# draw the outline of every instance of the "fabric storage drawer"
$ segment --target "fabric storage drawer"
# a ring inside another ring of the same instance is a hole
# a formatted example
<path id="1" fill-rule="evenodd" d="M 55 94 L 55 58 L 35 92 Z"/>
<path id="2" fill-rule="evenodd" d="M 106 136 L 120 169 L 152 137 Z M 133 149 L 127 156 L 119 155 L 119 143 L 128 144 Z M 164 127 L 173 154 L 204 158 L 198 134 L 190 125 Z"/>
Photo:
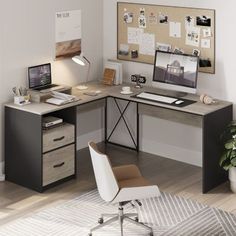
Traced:
<path id="1" fill-rule="evenodd" d="M 66 124 L 48 130 L 44 130 L 43 133 L 43 153 L 47 152 L 52 150 L 75 142 L 75 134 L 74 125 L 66 123 Z"/>
<path id="2" fill-rule="evenodd" d="M 66 147 L 47 153 L 43 155 L 43 186 L 45 186 L 52 183 L 64 178 L 72 175 L 75 174 L 75 145 L 73 144 Z"/>

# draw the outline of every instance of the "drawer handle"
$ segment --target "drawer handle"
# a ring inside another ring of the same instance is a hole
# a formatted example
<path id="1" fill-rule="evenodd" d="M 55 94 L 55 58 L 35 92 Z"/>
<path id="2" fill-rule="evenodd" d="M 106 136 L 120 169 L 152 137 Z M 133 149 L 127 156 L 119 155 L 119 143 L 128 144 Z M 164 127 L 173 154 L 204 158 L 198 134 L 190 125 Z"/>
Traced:
<path id="1" fill-rule="evenodd" d="M 66 136 L 62 136 L 62 137 L 54 139 L 52 140 L 55 142 L 63 140 L 65 137 Z"/>
<path id="2" fill-rule="evenodd" d="M 57 168 L 61 167 L 66 163 L 64 162 L 61 163 L 53 166 L 53 168 Z"/>

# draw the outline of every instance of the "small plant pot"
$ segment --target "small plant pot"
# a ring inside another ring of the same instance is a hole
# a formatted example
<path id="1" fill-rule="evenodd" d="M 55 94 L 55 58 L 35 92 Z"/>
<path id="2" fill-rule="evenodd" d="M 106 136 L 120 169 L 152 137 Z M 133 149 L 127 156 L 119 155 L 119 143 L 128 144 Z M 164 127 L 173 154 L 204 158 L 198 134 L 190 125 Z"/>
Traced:
<path id="1" fill-rule="evenodd" d="M 230 187 L 232 192 L 235 193 L 236 193 L 236 167 L 232 167 L 229 169 L 229 173 Z"/>

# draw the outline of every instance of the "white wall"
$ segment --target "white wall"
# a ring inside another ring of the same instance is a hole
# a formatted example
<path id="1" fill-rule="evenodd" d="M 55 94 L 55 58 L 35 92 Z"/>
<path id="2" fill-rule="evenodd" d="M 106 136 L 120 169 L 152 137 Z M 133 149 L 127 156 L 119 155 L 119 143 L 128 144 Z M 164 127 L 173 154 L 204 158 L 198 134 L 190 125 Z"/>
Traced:
<path id="1" fill-rule="evenodd" d="M 50 62 L 52 63 L 53 79 L 55 83 L 64 83 L 74 85 L 85 79 L 86 68 L 80 67 L 74 63 L 70 59 L 58 61 L 54 61 L 55 29 L 55 13 L 58 11 L 82 9 L 82 49 L 89 59 L 91 60 L 92 66 L 90 79 L 97 79 L 101 77 L 102 73 L 103 41 L 103 21 L 102 17 L 103 11 L 103 1 L 101 0 L 18 0 L 0 0 L 0 7 L 1 11 L 0 18 L 0 81 L 1 79 L 0 94 L 1 109 L 0 114 L 0 132 L 1 136 L 0 149 L 0 164 L 3 160 L 3 126 L 3 104 L 12 100 L 11 87 L 19 85 L 27 85 L 27 67 L 33 65 Z M 86 119 L 86 114 L 83 118 Z"/>
<path id="2" fill-rule="evenodd" d="M 235 69 L 235 48 L 231 45 L 234 45 L 236 34 L 235 26 L 233 27 L 235 15 L 235 0 L 220 1 L 210 0 L 206 1 L 200 0 L 197 1 L 193 0 L 131 0 L 126 2 L 167 5 L 188 7 L 209 8 L 216 10 L 216 74 L 212 75 L 199 73 L 198 93 L 207 93 L 214 97 L 231 101 L 235 103 L 236 101 L 234 67 Z M 143 135 L 141 141 L 141 148 L 145 151 L 147 151 L 170 157 L 170 158 L 188 160 L 191 164 L 201 165 L 201 139 L 201 131 L 193 128 L 156 119 L 152 119 L 144 116 L 142 119 L 142 125 Z M 117 21 L 116 16 L 117 0 L 104 0 L 104 58 L 116 58 L 117 36 Z M 128 81 L 130 75 L 134 73 L 140 73 L 148 77 L 149 84 L 151 80 L 153 67 L 151 65 L 129 62 L 124 62 L 124 76 Z M 169 128 L 163 131 L 164 126 Z M 236 117 L 236 111 L 234 111 L 234 117 Z M 181 140 L 179 134 L 182 134 Z"/>

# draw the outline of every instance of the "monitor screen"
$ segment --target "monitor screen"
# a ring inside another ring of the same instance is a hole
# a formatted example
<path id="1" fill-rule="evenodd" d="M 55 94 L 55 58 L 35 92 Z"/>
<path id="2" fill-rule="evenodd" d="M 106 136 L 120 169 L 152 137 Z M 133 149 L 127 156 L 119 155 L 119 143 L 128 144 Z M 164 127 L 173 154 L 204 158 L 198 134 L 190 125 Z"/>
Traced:
<path id="1" fill-rule="evenodd" d="M 157 82 L 160 85 L 165 85 L 164 88 L 174 90 L 194 93 L 196 89 L 197 85 L 198 63 L 198 57 L 193 55 L 181 54 L 175 54 L 175 53 L 159 51 L 156 51 L 155 60 L 153 78 L 153 83 Z"/>
<path id="2" fill-rule="evenodd" d="M 43 86 L 50 84 L 51 84 L 51 64 L 49 63 L 47 64 L 46 64 L 30 67 L 29 66 L 28 70 L 29 88 L 35 88 Z"/>

